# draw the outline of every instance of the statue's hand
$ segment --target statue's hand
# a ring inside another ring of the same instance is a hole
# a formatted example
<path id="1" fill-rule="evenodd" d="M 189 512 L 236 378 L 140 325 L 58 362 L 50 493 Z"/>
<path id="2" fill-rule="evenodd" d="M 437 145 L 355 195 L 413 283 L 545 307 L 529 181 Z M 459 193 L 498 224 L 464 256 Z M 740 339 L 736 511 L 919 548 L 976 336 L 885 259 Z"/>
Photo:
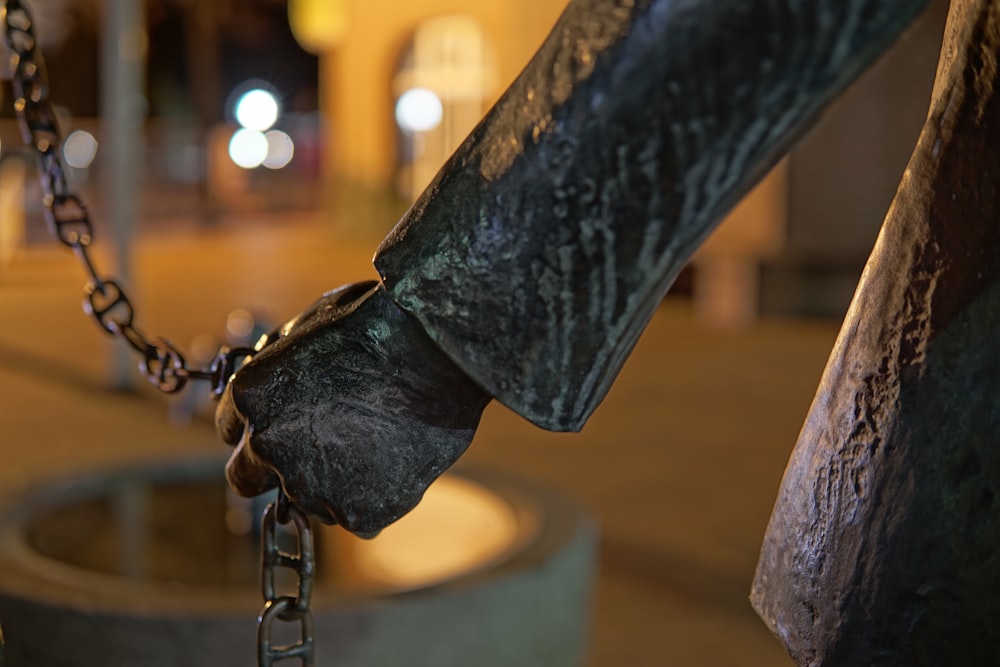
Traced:
<path id="1" fill-rule="evenodd" d="M 216 427 L 225 441 L 237 446 L 226 467 L 228 481 L 241 495 L 255 495 L 281 484 L 291 501 L 308 513 L 362 535 L 374 534 L 417 505 L 428 485 L 460 456 L 471 440 L 489 396 L 445 356 L 416 321 L 389 300 L 379 282 L 348 285 L 324 296 L 309 310 L 282 327 L 266 343 L 264 349 L 234 375 L 216 411 Z"/>

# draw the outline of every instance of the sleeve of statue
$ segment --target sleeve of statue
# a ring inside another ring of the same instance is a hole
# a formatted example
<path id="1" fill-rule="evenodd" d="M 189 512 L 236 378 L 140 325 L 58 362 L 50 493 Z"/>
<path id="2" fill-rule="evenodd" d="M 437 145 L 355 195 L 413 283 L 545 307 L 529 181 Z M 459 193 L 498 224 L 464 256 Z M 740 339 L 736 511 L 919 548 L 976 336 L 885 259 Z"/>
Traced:
<path id="1" fill-rule="evenodd" d="M 770 168 L 831 98 L 881 53 L 926 4 L 926 0 L 825 0 L 812 2 L 724 0 L 573 0 L 530 64 L 457 151 L 379 249 L 374 261 L 391 299 L 417 319 L 430 336 L 461 369 L 504 404 L 545 429 L 578 430 L 601 401 L 659 302 L 689 257 L 722 217 Z"/>
<path id="2" fill-rule="evenodd" d="M 1000 664 L 1000 317 L 1000 5 L 994 0 L 952 0 L 928 117 L 872 252 L 787 467 L 762 546 L 751 596 L 752 604 L 799 665 L 838 667 L 861 665 L 929 665 L 974 666 Z"/>

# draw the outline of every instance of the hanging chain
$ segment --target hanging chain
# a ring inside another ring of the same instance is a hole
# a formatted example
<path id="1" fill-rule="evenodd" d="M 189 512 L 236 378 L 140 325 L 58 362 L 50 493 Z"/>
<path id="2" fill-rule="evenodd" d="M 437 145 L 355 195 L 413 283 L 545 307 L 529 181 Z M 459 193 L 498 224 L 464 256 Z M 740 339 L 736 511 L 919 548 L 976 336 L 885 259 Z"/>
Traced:
<path id="1" fill-rule="evenodd" d="M 123 339 L 141 355 L 140 369 L 153 385 L 168 393 L 180 391 L 189 380 L 208 380 L 215 395 L 220 395 L 239 361 L 255 353 L 255 349 L 222 347 L 209 368 L 202 370 L 189 369 L 180 351 L 162 337 L 149 338 L 134 325 L 135 309 L 118 280 L 101 276 L 90 253 L 94 232 L 88 209 L 82 199 L 71 191 L 60 155 L 62 140 L 57 117 L 49 97 L 48 80 L 30 13 L 20 0 L 5 0 L 0 8 L 3 21 L 5 43 L 11 53 L 12 85 L 15 97 L 14 107 L 24 142 L 37 154 L 46 220 L 53 235 L 76 254 L 88 278 L 83 308 L 105 332 Z M 283 492 L 279 491 L 278 500 L 267 507 L 263 516 L 261 546 L 261 578 L 264 606 L 258 621 L 258 662 L 261 667 L 269 667 L 280 660 L 299 658 L 303 667 L 313 666 L 314 628 L 309 606 L 314 576 L 314 550 L 312 533 L 308 517 L 289 502 Z M 271 634 L 276 622 L 299 623 L 300 640 L 290 645 L 275 647 Z M 278 595 L 274 578 L 280 568 L 290 569 L 298 577 L 296 595 Z M 281 551 L 278 546 L 279 526 L 293 525 L 298 547 L 296 555 Z"/>
<path id="2" fill-rule="evenodd" d="M 308 517 L 288 501 L 283 491 L 279 490 L 276 501 L 268 505 L 263 514 L 261 544 L 261 578 L 264 606 L 258 620 L 257 642 L 259 667 L 270 667 L 276 662 L 294 658 L 300 659 L 303 667 L 313 666 L 314 629 L 310 603 L 314 574 L 314 550 L 312 533 Z M 299 641 L 290 645 L 276 646 L 272 640 L 272 631 L 276 621 L 299 624 Z M 295 595 L 278 595 L 274 579 L 279 567 L 295 572 L 298 582 Z M 278 544 L 279 526 L 293 525 L 297 544 L 297 554 L 291 554 L 281 551 Z"/>
<path id="3" fill-rule="evenodd" d="M 182 353 L 164 338 L 147 336 L 135 326 L 135 309 L 120 283 L 114 279 L 103 277 L 97 269 L 90 253 L 94 232 L 88 209 L 83 200 L 70 189 L 61 157 L 62 140 L 57 117 L 49 97 L 48 79 L 43 58 L 38 46 L 31 15 L 20 0 L 6 0 L 2 8 L 5 43 L 11 53 L 12 86 L 15 98 L 14 107 L 24 143 L 32 148 L 37 155 L 46 221 L 53 235 L 76 254 L 88 278 L 83 308 L 105 332 L 121 338 L 141 356 L 140 369 L 149 382 L 165 393 L 179 392 L 189 380 L 207 380 L 215 396 L 220 395 L 239 362 L 254 353 L 254 349 L 222 347 L 209 367 L 201 370 L 188 368 Z"/>

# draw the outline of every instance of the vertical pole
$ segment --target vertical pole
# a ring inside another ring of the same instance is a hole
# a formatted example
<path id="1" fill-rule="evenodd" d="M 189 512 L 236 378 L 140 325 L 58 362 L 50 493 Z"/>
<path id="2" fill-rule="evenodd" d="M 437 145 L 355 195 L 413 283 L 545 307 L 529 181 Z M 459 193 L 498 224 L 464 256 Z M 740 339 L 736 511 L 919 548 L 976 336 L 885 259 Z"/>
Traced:
<path id="1" fill-rule="evenodd" d="M 200 222 L 208 227 L 217 223 L 221 212 L 210 174 L 212 167 L 212 128 L 221 120 L 222 102 L 220 98 L 221 84 L 217 7 L 216 0 L 195 0 L 185 4 L 185 35 L 187 39 L 187 72 L 197 125 L 199 145 L 203 147 L 200 166 L 204 175 L 199 181 L 201 204 L 199 211 Z"/>
<path id="2" fill-rule="evenodd" d="M 115 262 L 117 274 L 126 285 L 132 283 L 131 252 L 135 222 L 138 212 L 137 193 L 142 181 L 143 121 L 146 115 L 144 88 L 147 34 L 142 0 L 105 0 L 104 5 L 101 63 L 101 92 L 102 142 L 105 148 L 104 155 L 103 196 L 116 246 Z M 133 359 L 121 341 L 116 341 L 110 371 L 110 381 L 115 388 L 124 389 L 131 387 L 134 378 Z"/>

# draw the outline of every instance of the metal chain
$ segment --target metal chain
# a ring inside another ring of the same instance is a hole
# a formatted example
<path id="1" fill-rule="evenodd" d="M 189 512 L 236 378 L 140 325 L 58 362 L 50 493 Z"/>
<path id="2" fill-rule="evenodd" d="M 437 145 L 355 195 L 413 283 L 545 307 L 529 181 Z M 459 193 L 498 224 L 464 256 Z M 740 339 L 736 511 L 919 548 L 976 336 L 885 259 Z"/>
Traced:
<path id="1" fill-rule="evenodd" d="M 275 662 L 296 658 L 300 659 L 302 667 L 311 667 L 314 663 L 314 628 L 310 605 L 315 566 L 313 539 L 309 518 L 289 501 L 283 491 L 279 490 L 276 501 L 268 505 L 263 514 L 261 542 L 261 578 L 264 606 L 258 620 L 257 642 L 259 667 L 271 667 Z M 300 640 L 290 645 L 276 646 L 272 640 L 272 631 L 276 621 L 300 624 Z M 278 594 L 274 579 L 279 567 L 293 571 L 298 579 L 297 589 L 294 595 Z M 290 554 L 280 550 L 278 545 L 279 529 L 283 525 L 294 526 L 298 553 Z"/>
<path id="2" fill-rule="evenodd" d="M 62 140 L 57 117 L 49 97 L 48 81 L 43 58 L 38 46 L 30 13 L 20 0 L 3 0 L 0 10 L 3 21 L 5 43 L 11 52 L 12 86 L 15 96 L 14 107 L 24 142 L 37 153 L 46 220 L 53 235 L 77 255 L 89 280 L 85 289 L 84 309 L 105 332 L 123 339 L 142 356 L 139 368 L 150 382 L 164 392 L 172 393 L 181 390 L 189 380 L 208 380 L 217 396 L 221 394 L 239 361 L 255 353 L 255 349 L 222 347 L 210 367 L 202 370 L 189 369 L 180 351 L 162 337 L 149 338 L 134 325 L 135 309 L 118 280 L 100 276 L 90 253 L 94 232 L 88 209 L 81 198 L 70 190 L 60 155 Z M 261 578 L 264 606 L 258 620 L 258 662 L 261 667 L 268 667 L 281 660 L 299 658 L 303 667 L 313 666 L 314 627 L 309 605 L 314 577 L 314 545 L 309 519 L 279 491 L 278 499 L 267 507 L 263 516 L 261 546 Z M 276 621 L 300 624 L 300 640 L 292 645 L 275 646 L 271 638 Z M 298 582 L 296 595 L 279 595 L 274 582 L 278 568 L 287 568 L 296 574 Z M 279 526 L 293 525 L 298 546 L 296 555 L 281 551 L 278 546 Z"/>
<path id="3" fill-rule="evenodd" d="M 54 236 L 76 254 L 88 278 L 83 308 L 105 332 L 121 338 L 141 356 L 140 370 L 150 383 L 165 393 L 179 392 L 189 380 L 209 381 L 215 396 L 220 395 L 239 362 L 254 353 L 254 349 L 222 347 L 209 367 L 201 370 L 188 368 L 181 352 L 164 338 L 147 336 L 135 326 L 135 309 L 120 283 L 112 278 L 102 277 L 89 252 L 95 234 L 89 212 L 81 198 L 70 190 L 61 157 L 62 140 L 57 117 L 50 99 L 47 73 L 35 34 L 31 14 L 20 0 L 5 0 L 2 7 L 5 43 L 11 53 L 12 86 L 15 98 L 14 107 L 24 143 L 33 149 L 37 156 L 46 222 Z"/>

